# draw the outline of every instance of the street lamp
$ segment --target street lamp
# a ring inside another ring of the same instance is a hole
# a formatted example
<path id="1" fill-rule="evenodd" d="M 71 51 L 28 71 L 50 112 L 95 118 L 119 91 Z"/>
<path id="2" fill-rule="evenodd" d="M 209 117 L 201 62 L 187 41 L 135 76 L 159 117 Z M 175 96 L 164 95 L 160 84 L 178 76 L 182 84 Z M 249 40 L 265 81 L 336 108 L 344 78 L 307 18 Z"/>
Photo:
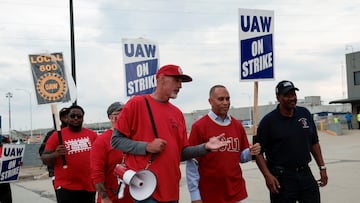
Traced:
<path id="1" fill-rule="evenodd" d="M 9 136 L 10 142 L 12 141 L 11 132 L 11 110 L 10 99 L 12 98 L 13 94 L 11 92 L 7 92 L 6 94 L 6 98 L 8 98 L 9 115 Z"/>
<path id="2" fill-rule="evenodd" d="M 17 88 L 16 90 L 24 91 L 28 93 L 29 95 L 29 103 L 30 119 L 30 139 L 32 142 L 33 138 L 33 134 L 32 121 L 32 108 L 31 91 L 26 89 Z"/>

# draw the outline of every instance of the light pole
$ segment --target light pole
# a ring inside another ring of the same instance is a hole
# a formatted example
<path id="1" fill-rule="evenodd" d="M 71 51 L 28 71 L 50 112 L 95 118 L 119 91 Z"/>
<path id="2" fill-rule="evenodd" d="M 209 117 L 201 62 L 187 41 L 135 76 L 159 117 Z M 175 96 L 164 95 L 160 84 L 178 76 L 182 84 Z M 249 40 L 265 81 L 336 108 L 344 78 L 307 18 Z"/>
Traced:
<path id="1" fill-rule="evenodd" d="M 18 88 L 19 89 L 15 89 L 17 90 L 24 91 L 28 93 L 29 95 L 29 104 L 30 120 L 30 139 L 32 142 L 33 138 L 33 134 L 32 121 L 32 103 L 31 96 L 31 92 L 30 90 Z"/>
<path id="2" fill-rule="evenodd" d="M 6 98 L 8 98 L 9 115 L 9 136 L 10 142 L 12 142 L 11 129 L 11 110 L 10 99 L 12 98 L 13 94 L 11 92 L 7 92 L 6 94 Z"/>

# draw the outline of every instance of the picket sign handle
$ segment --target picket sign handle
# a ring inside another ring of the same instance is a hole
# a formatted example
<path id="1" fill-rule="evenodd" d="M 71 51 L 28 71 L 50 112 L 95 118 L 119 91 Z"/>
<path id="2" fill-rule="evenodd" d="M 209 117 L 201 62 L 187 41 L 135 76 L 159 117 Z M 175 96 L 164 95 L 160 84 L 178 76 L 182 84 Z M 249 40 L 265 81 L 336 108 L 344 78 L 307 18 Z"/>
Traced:
<path id="1" fill-rule="evenodd" d="M 59 145 L 61 145 L 63 144 L 62 135 L 60 124 L 60 119 L 59 114 L 57 110 L 57 105 L 55 104 L 51 104 L 52 117 L 53 117 L 54 124 L 54 128 L 56 129 L 58 136 L 59 141 Z M 62 161 L 64 170 L 65 169 L 67 168 L 67 164 L 66 162 L 65 155 L 62 155 Z"/>

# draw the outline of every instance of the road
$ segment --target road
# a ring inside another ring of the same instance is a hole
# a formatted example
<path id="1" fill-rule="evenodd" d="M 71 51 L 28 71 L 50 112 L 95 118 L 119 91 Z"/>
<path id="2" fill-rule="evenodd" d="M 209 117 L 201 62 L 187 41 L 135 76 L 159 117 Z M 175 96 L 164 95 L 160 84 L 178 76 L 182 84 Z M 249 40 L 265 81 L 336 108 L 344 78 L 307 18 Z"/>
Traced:
<path id="1" fill-rule="evenodd" d="M 329 182 L 327 186 L 320 189 L 322 202 L 330 203 L 347 202 L 360 202 L 360 177 L 359 173 L 360 169 L 360 130 L 351 130 L 353 131 L 344 130 L 343 136 L 334 136 L 323 132 L 319 132 L 319 136 L 323 154 L 328 169 Z M 55 203 L 55 197 L 51 182 L 44 172 L 46 171 L 45 167 L 25 168 L 20 170 L 21 176 L 19 181 L 12 183 L 12 190 L 14 203 L 22 202 L 39 203 Z M 246 182 L 249 197 L 248 200 L 249 203 L 258 203 L 269 202 L 268 193 L 263 177 L 254 162 L 250 162 L 241 165 Z M 180 203 L 189 203 L 190 200 L 186 185 L 185 173 L 184 172 L 185 164 L 180 165 L 183 176 L 180 182 Z M 319 179 L 319 172 L 315 163 L 311 161 L 310 166 L 313 171 L 315 177 Z"/>

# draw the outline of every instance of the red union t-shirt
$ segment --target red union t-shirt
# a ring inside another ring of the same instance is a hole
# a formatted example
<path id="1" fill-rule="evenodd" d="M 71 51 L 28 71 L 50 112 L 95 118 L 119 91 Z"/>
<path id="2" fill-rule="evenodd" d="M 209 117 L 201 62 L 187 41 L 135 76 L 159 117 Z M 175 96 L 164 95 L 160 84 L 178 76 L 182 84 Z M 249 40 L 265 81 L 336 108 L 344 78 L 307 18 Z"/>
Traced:
<path id="1" fill-rule="evenodd" d="M 118 199 L 116 193 L 118 189 L 118 182 L 117 178 L 114 174 L 114 169 L 117 164 L 121 163 L 123 157 L 123 153 L 119 150 L 111 148 L 110 142 L 112 135 L 113 129 L 108 129 L 97 138 L 93 145 L 91 149 L 91 169 L 92 173 L 91 177 L 94 184 L 101 183 L 99 182 L 104 182 L 104 185 L 107 191 L 108 196 L 113 203 L 132 203 L 134 202 L 130 196 L 128 189 L 130 187 L 125 187 L 124 197 L 122 199 Z M 101 199 L 98 194 L 97 202 L 101 203 Z"/>
<path id="2" fill-rule="evenodd" d="M 95 188 L 93 184 L 91 179 L 90 160 L 90 150 L 94 141 L 95 141 L 98 135 L 93 131 L 84 127 L 80 132 L 73 132 L 68 128 L 62 128 L 62 135 L 63 143 L 68 151 L 65 156 L 67 164 L 67 168 L 65 170 L 63 167 L 62 160 L 61 156 L 57 159 L 54 166 L 55 174 L 54 188 L 62 187 L 62 188 L 70 190 L 84 190 L 94 192 Z M 46 143 L 45 150 L 54 151 L 59 144 L 58 135 L 56 130 L 50 137 Z"/>
<path id="3" fill-rule="evenodd" d="M 208 141 L 211 137 L 216 136 L 222 133 L 226 133 L 224 139 L 231 142 L 228 146 L 221 148 L 216 152 L 212 152 L 198 158 L 199 168 L 198 168 L 200 176 L 199 187 L 200 192 L 203 202 L 230 203 L 237 202 L 246 198 L 247 196 L 245 181 L 242 175 L 242 171 L 240 165 L 240 155 L 243 150 L 249 147 L 249 143 L 244 129 L 240 123 L 232 116 L 230 125 L 219 125 L 207 115 L 205 115 L 193 124 L 189 138 L 190 145 L 197 145 Z"/>
<path id="4" fill-rule="evenodd" d="M 150 105 L 154 119 L 159 138 L 166 140 L 167 144 L 163 152 L 157 154 L 149 169 L 154 172 L 157 178 L 157 186 L 153 196 L 157 200 L 163 202 L 179 200 L 179 183 L 181 176 L 179 165 L 183 148 L 188 145 L 186 126 L 184 117 L 181 111 L 175 106 L 169 102 L 159 102 L 154 100 L 150 95 L 146 95 Z M 135 96 L 125 104 L 116 124 L 115 128 L 126 136 L 133 140 L 150 142 L 155 139 L 153 129 L 144 96 Z M 125 160 L 128 167 L 136 171 L 145 168 L 150 158 L 151 154 L 143 155 L 132 155 L 128 153 Z"/>

